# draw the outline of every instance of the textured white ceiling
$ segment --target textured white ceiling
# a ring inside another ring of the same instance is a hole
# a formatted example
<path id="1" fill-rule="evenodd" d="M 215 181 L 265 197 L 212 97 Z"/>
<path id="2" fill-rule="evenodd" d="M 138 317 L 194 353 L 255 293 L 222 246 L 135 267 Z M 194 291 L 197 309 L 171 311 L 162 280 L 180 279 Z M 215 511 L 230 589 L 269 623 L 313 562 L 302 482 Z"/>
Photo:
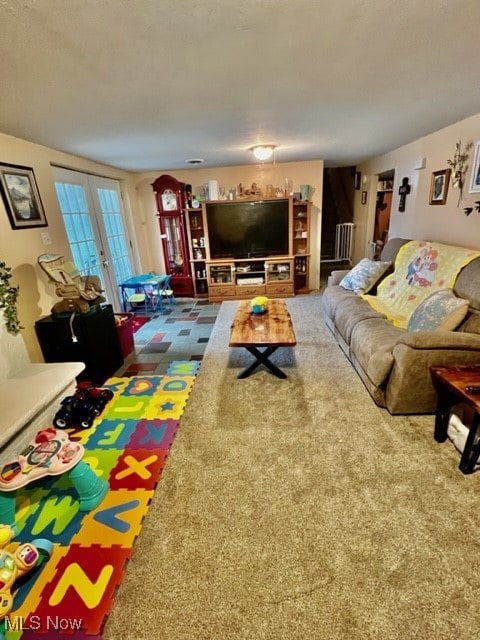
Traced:
<path id="1" fill-rule="evenodd" d="M 0 132 L 133 171 L 185 168 L 187 158 L 205 158 L 205 167 L 253 163 L 249 147 L 258 142 L 275 144 L 277 162 L 324 159 L 327 166 L 347 166 L 388 151 L 479 112 L 480 90 L 478 40 L 480 29 L 480 0 L 169 0 L 2 0 L 0 7 Z"/>

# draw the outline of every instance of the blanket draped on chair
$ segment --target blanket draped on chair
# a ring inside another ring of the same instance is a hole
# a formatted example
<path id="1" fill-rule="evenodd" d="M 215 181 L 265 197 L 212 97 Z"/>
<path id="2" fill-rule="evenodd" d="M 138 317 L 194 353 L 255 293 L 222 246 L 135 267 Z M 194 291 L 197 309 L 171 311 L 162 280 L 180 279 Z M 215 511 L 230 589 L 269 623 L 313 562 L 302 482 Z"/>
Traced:
<path id="1" fill-rule="evenodd" d="M 399 251 L 395 263 L 394 272 L 383 280 L 378 287 L 376 295 L 361 295 L 373 309 L 386 315 L 389 320 L 397 327 L 406 328 L 409 318 L 417 306 L 429 295 L 433 292 L 440 289 L 452 288 L 459 272 L 467 264 L 480 255 L 479 251 L 444 244 L 437 242 L 414 241 L 407 242 Z"/>

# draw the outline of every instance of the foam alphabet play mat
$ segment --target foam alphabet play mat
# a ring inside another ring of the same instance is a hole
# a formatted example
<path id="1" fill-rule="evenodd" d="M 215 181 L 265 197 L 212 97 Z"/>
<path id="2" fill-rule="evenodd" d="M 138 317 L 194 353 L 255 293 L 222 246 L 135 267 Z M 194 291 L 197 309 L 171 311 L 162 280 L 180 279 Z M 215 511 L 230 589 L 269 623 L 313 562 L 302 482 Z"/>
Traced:
<path id="1" fill-rule="evenodd" d="M 35 571 L 31 571 L 16 591 L 12 609 L 2 622 L 6 640 L 50 638 L 101 639 L 102 628 L 113 604 L 114 594 L 120 582 L 170 449 L 199 366 L 199 361 L 172 362 L 165 375 L 109 379 L 104 386 L 114 391 L 114 397 L 89 429 L 66 429 L 70 442 L 84 448 L 83 461 L 102 482 L 108 483 L 108 489 L 98 505 L 89 510 L 82 509 L 78 493 L 68 474 L 48 475 L 17 489 L 15 493 L 15 536 L 11 543 L 12 548 L 39 538 L 52 542 L 51 556 Z M 1 464 L 12 462 L 0 459 Z"/>

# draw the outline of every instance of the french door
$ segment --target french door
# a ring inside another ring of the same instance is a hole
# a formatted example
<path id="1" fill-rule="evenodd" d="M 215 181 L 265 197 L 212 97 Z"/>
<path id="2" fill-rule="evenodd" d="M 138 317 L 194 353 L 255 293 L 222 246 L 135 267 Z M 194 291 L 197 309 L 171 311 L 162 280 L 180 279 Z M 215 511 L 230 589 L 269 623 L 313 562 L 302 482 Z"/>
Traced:
<path id="1" fill-rule="evenodd" d="M 129 240 L 127 237 L 119 183 L 114 180 L 81 173 L 53 166 L 53 171 L 56 193 L 72 255 L 73 262 L 83 275 L 94 274 L 99 276 L 102 282 L 105 297 L 116 309 L 120 309 L 119 284 L 133 274 Z"/>

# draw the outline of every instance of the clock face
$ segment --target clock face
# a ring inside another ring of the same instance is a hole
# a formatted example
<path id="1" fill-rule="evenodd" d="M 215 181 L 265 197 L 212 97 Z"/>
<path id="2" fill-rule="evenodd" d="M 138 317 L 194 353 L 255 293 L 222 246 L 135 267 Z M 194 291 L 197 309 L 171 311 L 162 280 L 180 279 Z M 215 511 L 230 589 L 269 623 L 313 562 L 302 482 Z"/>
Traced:
<path id="1" fill-rule="evenodd" d="M 164 211 L 173 211 L 178 209 L 176 194 L 170 189 L 166 189 L 161 195 L 162 207 Z"/>

